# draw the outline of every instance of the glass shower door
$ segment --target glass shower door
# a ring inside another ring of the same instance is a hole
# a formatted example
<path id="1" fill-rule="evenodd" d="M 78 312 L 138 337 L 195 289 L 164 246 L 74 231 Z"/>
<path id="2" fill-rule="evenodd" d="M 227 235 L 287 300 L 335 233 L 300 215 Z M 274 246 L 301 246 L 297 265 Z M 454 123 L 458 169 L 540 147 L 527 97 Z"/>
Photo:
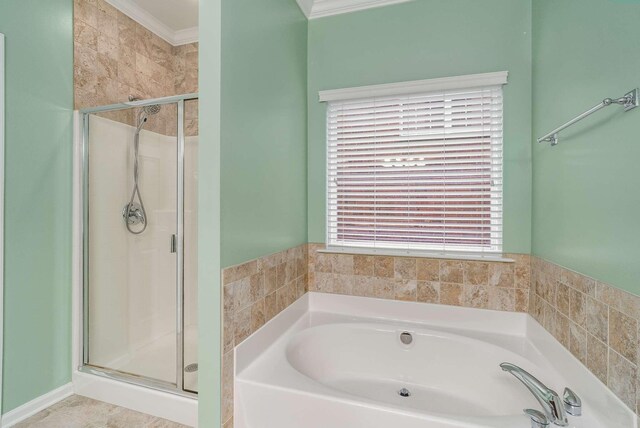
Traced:
<path id="1" fill-rule="evenodd" d="M 178 191 L 183 165 L 180 158 L 180 139 L 177 103 L 172 103 L 89 114 L 85 158 L 86 207 L 85 230 L 85 336 L 84 361 L 86 365 L 112 373 L 139 379 L 149 384 L 170 388 L 182 389 L 182 370 L 176 369 L 182 366 L 181 332 L 182 301 L 179 280 L 181 273 L 180 246 L 176 239 L 182 219 L 180 195 Z"/>

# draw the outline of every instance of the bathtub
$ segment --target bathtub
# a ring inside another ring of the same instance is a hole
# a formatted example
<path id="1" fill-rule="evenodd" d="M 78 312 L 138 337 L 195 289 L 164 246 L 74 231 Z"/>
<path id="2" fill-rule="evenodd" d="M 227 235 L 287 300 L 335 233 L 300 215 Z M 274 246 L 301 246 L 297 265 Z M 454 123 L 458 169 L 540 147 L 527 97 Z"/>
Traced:
<path id="1" fill-rule="evenodd" d="M 529 418 L 522 413 L 525 408 L 541 409 L 534 397 L 515 377 L 501 370 L 499 364 L 506 361 L 522 367 L 561 395 L 567 385 L 583 400 L 583 417 L 568 416 L 571 428 L 636 428 L 636 416 L 548 333 L 528 315 L 522 314 L 314 293 L 309 293 L 289 307 L 235 349 L 234 422 L 236 428 L 469 428 L 473 427 L 526 428 L 530 426 Z"/>

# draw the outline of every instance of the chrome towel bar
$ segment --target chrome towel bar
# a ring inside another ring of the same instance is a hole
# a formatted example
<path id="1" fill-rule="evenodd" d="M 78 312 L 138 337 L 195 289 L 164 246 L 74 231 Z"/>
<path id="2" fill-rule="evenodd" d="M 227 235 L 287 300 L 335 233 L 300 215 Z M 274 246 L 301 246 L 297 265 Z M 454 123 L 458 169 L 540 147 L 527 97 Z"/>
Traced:
<path id="1" fill-rule="evenodd" d="M 537 139 L 538 143 L 546 142 L 550 142 L 552 146 L 558 145 L 558 133 L 585 118 L 605 107 L 615 104 L 622 105 L 625 111 L 631 110 L 639 106 L 639 90 L 636 88 L 619 98 L 614 99 L 610 98 L 607 98 L 595 106 L 574 118 L 561 126 L 546 134 L 542 137 Z"/>

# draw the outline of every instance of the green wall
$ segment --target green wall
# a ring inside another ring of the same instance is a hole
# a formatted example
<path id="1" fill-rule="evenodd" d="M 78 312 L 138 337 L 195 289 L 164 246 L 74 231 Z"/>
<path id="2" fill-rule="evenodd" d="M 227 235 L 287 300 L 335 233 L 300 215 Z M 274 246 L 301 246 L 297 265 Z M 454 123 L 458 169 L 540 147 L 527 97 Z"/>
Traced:
<path id="1" fill-rule="evenodd" d="M 222 0 L 222 67 L 221 194 L 222 266 L 226 267 L 307 242 L 306 201 L 306 135 L 307 21 L 294 0 Z"/>
<path id="2" fill-rule="evenodd" d="M 198 326 L 198 357 L 199 401 L 198 412 L 199 426 L 203 428 L 221 428 L 221 314 L 222 310 L 220 276 L 220 135 L 221 31 L 221 0 L 207 0 L 199 2 L 199 88 L 200 92 L 199 105 L 198 180 L 208 185 L 198 185 Z"/>
<path id="3" fill-rule="evenodd" d="M 0 4 L 0 32 L 6 35 L 6 82 L 5 189 L 4 334 L 3 412 L 7 412 L 70 381 L 71 355 L 71 228 L 73 68 L 72 0 L 3 0 Z"/>
<path id="4" fill-rule="evenodd" d="M 604 110 L 563 132 L 558 147 L 534 143 L 533 158 L 533 254 L 640 295 L 640 190 L 640 108 L 627 113 L 615 105 Z M 594 105 L 605 97 L 617 97 L 640 85 L 640 2 L 605 0 L 534 0 L 533 137 L 538 137 Z"/>
<path id="5" fill-rule="evenodd" d="M 325 242 L 325 105 L 318 102 L 318 91 L 331 89 L 497 71 L 509 70 L 509 84 L 505 87 L 504 170 L 504 251 L 530 253 L 531 175 L 531 3 L 527 0 L 420 0 L 402 4 L 309 21 L 308 128 L 308 202 L 309 242 Z"/>

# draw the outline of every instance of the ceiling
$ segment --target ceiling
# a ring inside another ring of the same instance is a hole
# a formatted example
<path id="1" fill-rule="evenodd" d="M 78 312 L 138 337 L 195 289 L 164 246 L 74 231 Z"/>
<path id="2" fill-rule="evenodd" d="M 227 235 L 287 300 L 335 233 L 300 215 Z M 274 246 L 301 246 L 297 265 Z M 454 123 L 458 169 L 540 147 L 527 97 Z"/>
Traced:
<path id="1" fill-rule="evenodd" d="M 173 45 L 180 45 L 198 41 L 198 14 L 199 0 L 105 0 L 121 11 Z"/>
<path id="2" fill-rule="evenodd" d="M 198 0 L 130 0 L 130 2 L 145 10 L 168 27 L 174 31 L 179 31 L 198 26 Z"/>

